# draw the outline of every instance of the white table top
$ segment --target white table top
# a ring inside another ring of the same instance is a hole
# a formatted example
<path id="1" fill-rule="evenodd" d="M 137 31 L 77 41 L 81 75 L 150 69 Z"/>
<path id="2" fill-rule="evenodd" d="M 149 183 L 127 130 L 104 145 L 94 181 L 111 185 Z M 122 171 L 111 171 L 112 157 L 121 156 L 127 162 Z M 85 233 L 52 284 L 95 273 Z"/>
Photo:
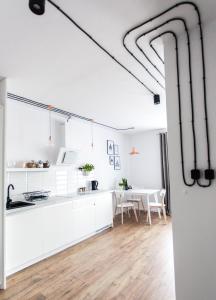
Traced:
<path id="1" fill-rule="evenodd" d="M 146 195 L 150 195 L 158 193 L 161 190 L 157 189 L 131 189 L 123 191 L 123 192 L 127 194 Z"/>
<path id="2" fill-rule="evenodd" d="M 116 192 L 120 192 L 120 191 L 124 193 L 125 194 L 129 194 L 144 195 L 152 195 L 157 193 L 161 191 L 158 189 L 159 190 L 154 189 L 156 190 L 146 189 L 131 189 L 129 190 L 116 190 Z"/>

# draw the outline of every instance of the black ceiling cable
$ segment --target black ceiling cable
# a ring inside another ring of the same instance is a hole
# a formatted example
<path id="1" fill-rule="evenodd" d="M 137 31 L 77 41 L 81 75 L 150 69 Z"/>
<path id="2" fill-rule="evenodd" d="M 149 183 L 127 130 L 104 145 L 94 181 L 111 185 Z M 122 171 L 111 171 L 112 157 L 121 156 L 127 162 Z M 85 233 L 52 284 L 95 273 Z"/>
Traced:
<path id="1" fill-rule="evenodd" d="M 165 63 L 163 59 L 162 58 L 159 53 L 153 45 L 152 42 L 152 40 L 150 40 L 149 45 L 155 53 L 156 55 L 162 63 L 164 66 Z"/>
<path id="2" fill-rule="evenodd" d="M 142 49 L 139 47 L 138 42 L 143 36 L 150 34 L 150 33 L 155 31 L 158 29 L 163 27 L 172 22 L 174 22 L 179 21 L 183 23 L 185 32 L 186 32 L 187 44 L 188 56 L 188 60 L 189 80 L 190 94 L 191 114 L 191 122 L 193 141 L 194 163 L 194 170 L 198 169 L 197 168 L 197 144 L 196 137 L 195 122 L 194 105 L 193 86 L 192 76 L 191 49 L 190 37 L 189 32 L 186 21 L 182 18 L 177 17 L 168 20 L 160 24 L 141 34 L 136 38 L 135 43 L 139 48 L 142 52 Z M 177 71 L 178 73 L 179 71 L 179 66 Z"/>
<path id="3" fill-rule="evenodd" d="M 69 112 L 55 107 L 53 105 L 51 109 L 50 110 L 50 105 L 48 105 L 32 100 L 31 99 L 16 95 L 11 93 L 7 93 L 7 98 L 13 100 L 20 102 L 43 109 L 54 112 L 58 114 L 60 114 L 66 117 L 67 119 L 68 120 L 72 118 L 77 118 L 86 121 L 91 122 L 98 125 L 118 131 L 125 131 L 134 129 L 134 127 L 124 128 L 118 128 L 101 123 L 94 120 L 90 118 L 84 117 L 80 115 Z"/>
<path id="4" fill-rule="evenodd" d="M 211 167 L 210 145 L 209 131 L 208 118 L 207 101 L 206 80 L 205 58 L 204 51 L 204 45 L 201 18 L 198 6 L 194 3 L 190 1 L 183 1 L 172 6 L 151 18 L 130 29 L 126 32 L 123 38 L 123 45 L 125 45 L 125 41 L 126 37 L 134 31 L 145 25 L 150 22 L 151 22 L 160 17 L 182 5 L 188 5 L 192 6 L 195 10 L 197 15 L 200 34 L 200 39 L 201 51 L 202 61 L 203 83 L 203 99 L 204 105 L 205 123 L 206 137 L 207 155 L 207 159 L 208 169 L 205 170 L 205 178 L 209 180 L 208 184 L 204 185 L 199 182 L 200 176 L 201 176 L 200 171 L 201 170 L 192 170 L 191 172 L 192 178 L 196 179 L 197 182 L 199 186 L 204 187 L 209 187 L 211 184 L 211 180 L 214 179 L 214 171 Z"/>
<path id="5" fill-rule="evenodd" d="M 52 1 L 50 0 L 46 0 L 53 6 L 63 15 L 77 28 L 81 31 L 95 44 L 104 52 L 114 61 L 126 71 L 131 75 L 141 84 L 154 96 L 156 95 L 151 88 L 150 88 L 142 81 L 135 75 L 126 67 L 116 58 L 98 42 L 84 29 L 75 21 L 62 9 L 55 3 Z"/>
<path id="6" fill-rule="evenodd" d="M 162 89 L 165 89 L 165 86 L 161 83 L 160 82 L 149 70 L 135 55 L 127 46 L 124 40 L 123 43 L 124 47 L 128 50 L 127 51 L 130 55 L 131 56 L 141 65 L 144 69 Z M 161 72 L 157 66 L 153 64 L 155 69 L 156 69 L 159 74 L 164 78 L 165 78 L 164 74 Z M 147 55 L 143 52 L 144 55 L 148 61 L 152 64 L 152 63 Z"/>
<path id="7" fill-rule="evenodd" d="M 187 41 L 189 44 L 187 44 L 189 48 L 190 47 L 190 40 L 188 27 L 186 22 L 183 18 L 177 17 L 176 17 L 168 20 L 155 27 L 154 26 L 154 30 L 150 30 L 145 32 L 141 34 L 135 39 L 135 43 L 140 52 L 146 57 L 148 57 L 148 59 L 150 63 L 156 70 L 159 69 L 154 67 L 156 66 L 152 61 L 146 54 L 142 48 L 138 43 L 141 38 L 149 33 L 162 27 L 172 22 L 181 22 L 183 24 L 185 32 L 186 32 L 187 40 Z"/>
<path id="8" fill-rule="evenodd" d="M 176 33 L 173 31 L 170 30 L 163 32 L 153 38 L 152 40 L 155 40 L 161 37 L 161 36 L 169 34 L 173 36 L 175 42 L 176 60 L 176 68 L 177 82 L 178 100 L 179 120 L 179 126 L 180 140 L 181 160 L 182 172 L 183 180 L 185 185 L 190 187 L 195 185 L 196 182 L 194 178 L 193 181 L 194 182 L 188 183 L 187 181 L 185 173 L 184 156 L 184 150 L 183 137 L 182 118 L 182 108 L 181 101 L 182 103 L 181 96 L 180 76 L 180 72 L 179 70 L 180 66 L 179 59 L 178 40 Z"/>

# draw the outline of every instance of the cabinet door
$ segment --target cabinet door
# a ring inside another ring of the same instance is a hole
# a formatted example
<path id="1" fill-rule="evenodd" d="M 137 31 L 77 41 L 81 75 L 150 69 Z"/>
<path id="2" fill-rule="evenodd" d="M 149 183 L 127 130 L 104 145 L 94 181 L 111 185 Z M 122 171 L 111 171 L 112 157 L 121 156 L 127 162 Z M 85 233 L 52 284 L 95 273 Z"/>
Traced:
<path id="1" fill-rule="evenodd" d="M 41 219 L 42 209 L 34 209 L 30 211 L 25 211 L 21 213 L 8 215 L 6 217 L 6 228 L 7 232 L 6 237 L 6 268 L 7 272 L 15 268 L 17 268 L 30 261 L 42 255 L 43 251 L 43 229 Z"/>
<path id="2" fill-rule="evenodd" d="M 92 198 L 82 198 L 84 199 L 79 199 L 74 201 L 73 222 L 74 236 L 75 240 L 79 240 L 89 235 L 95 231 L 95 212 L 94 199 Z"/>
<path id="3" fill-rule="evenodd" d="M 99 230 L 107 226 L 112 224 L 113 220 L 113 214 L 112 201 L 112 197 L 111 193 L 106 193 L 108 194 L 102 194 L 96 197 L 95 200 L 95 230 Z"/>
<path id="4" fill-rule="evenodd" d="M 45 207 L 44 210 L 43 220 L 44 230 L 44 252 L 46 253 L 62 247 L 70 243 L 74 240 L 73 219 L 73 202 L 69 202 L 62 204 L 53 206 Z"/>

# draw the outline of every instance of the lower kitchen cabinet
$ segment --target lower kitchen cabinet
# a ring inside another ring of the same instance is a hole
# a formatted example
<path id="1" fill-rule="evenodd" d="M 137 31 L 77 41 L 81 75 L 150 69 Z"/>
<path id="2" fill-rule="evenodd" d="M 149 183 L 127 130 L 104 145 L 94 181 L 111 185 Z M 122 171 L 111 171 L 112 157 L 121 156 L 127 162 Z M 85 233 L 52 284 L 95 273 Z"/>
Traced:
<path id="1" fill-rule="evenodd" d="M 42 234 L 44 242 L 44 253 L 47 253 L 59 248 L 69 243 L 74 240 L 73 219 L 73 202 L 70 202 L 43 208 L 42 216 L 43 228 L 43 234 Z"/>
<path id="2" fill-rule="evenodd" d="M 112 197 L 111 193 L 108 194 L 95 198 L 95 230 L 99 231 L 113 223 L 113 210 Z"/>
<path id="3" fill-rule="evenodd" d="M 106 192 L 93 196 L 83 196 L 66 202 L 45 206 L 38 207 L 28 210 L 6 215 L 6 270 L 8 275 L 24 268 L 67 247 L 77 242 L 90 236 L 107 227 L 112 226 L 113 219 L 112 206 L 112 198 L 111 193 Z"/>
<path id="4" fill-rule="evenodd" d="M 74 200 L 73 221 L 72 221 L 74 233 L 74 240 L 78 240 L 88 235 L 89 235 L 95 231 L 95 221 L 94 223 L 95 217 L 95 203 L 94 198 L 88 197 L 89 198 L 78 200 Z"/>
<path id="5" fill-rule="evenodd" d="M 41 221 L 41 209 L 35 209 L 11 215 L 7 215 L 6 220 L 6 269 L 7 271 L 15 269 L 18 267 L 21 269 L 23 265 L 34 258 L 42 255 L 44 250 L 42 237 L 43 233 L 43 225 Z"/>

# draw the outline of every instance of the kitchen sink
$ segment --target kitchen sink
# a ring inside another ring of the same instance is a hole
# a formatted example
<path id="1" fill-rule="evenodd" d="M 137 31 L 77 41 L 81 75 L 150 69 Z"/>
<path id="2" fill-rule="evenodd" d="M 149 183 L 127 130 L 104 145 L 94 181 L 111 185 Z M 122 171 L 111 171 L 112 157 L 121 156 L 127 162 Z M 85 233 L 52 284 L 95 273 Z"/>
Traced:
<path id="1" fill-rule="evenodd" d="M 35 203 L 32 203 L 20 201 L 13 201 L 15 202 L 10 202 L 7 208 L 8 210 L 13 209 L 24 207 L 35 205 Z"/>

